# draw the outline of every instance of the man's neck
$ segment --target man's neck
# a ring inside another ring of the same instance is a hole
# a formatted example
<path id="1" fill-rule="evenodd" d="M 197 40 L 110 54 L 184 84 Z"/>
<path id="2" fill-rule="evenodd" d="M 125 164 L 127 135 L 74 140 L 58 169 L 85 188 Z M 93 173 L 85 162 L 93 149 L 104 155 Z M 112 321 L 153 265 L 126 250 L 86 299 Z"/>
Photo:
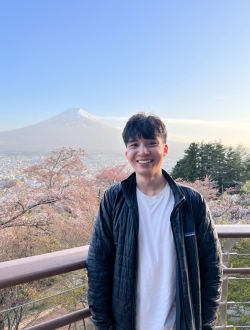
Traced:
<path id="1" fill-rule="evenodd" d="M 162 173 L 160 174 L 148 177 L 141 176 L 137 174 L 136 175 L 136 180 L 137 188 L 144 194 L 150 196 L 154 196 L 160 194 L 167 184 L 167 180 L 163 175 Z"/>

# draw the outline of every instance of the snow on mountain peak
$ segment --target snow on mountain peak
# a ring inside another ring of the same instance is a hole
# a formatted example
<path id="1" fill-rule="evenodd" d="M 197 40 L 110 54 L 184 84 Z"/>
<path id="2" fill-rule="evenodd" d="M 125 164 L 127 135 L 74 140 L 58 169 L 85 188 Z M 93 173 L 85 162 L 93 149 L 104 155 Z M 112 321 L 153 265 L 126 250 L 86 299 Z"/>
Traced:
<path id="1" fill-rule="evenodd" d="M 109 126 L 99 120 L 95 117 L 91 115 L 84 110 L 80 108 L 70 108 L 59 114 L 43 122 L 45 125 L 45 123 L 51 125 L 60 125 L 73 126 L 75 125 L 84 127 L 88 128 L 93 127 L 109 127 Z"/>

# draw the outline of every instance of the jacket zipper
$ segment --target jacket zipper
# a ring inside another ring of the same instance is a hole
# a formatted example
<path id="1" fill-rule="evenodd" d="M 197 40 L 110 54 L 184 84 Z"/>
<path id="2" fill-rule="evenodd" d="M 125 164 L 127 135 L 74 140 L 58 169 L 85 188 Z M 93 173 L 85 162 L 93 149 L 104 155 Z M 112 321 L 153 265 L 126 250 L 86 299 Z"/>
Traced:
<path id="1" fill-rule="evenodd" d="M 185 197 L 183 197 L 174 208 L 170 216 L 170 219 L 173 236 L 175 244 L 175 246 L 177 246 L 176 237 L 175 233 L 173 229 L 173 223 L 172 221 L 177 211 L 180 207 L 185 201 Z M 176 277 L 176 281 L 178 280 L 179 292 L 178 305 L 181 307 L 180 295 L 182 291 L 182 287 L 180 279 L 180 276 L 179 271 L 180 273 L 179 258 L 177 254 L 178 272 L 178 279 Z M 179 324 L 181 324 L 181 318 L 179 321 Z M 180 330 L 178 328 L 176 327 L 176 330 Z M 176 308 L 178 308 L 177 304 L 176 303 Z M 176 252 L 178 255 L 177 249 Z M 180 309 L 183 310 L 183 308 Z M 177 326 L 177 324 L 175 325 Z M 176 321 L 177 323 L 177 320 Z"/>
<path id="2" fill-rule="evenodd" d="M 139 223 L 139 219 L 136 215 L 136 213 L 133 207 L 130 208 L 134 211 L 133 212 L 135 217 L 136 220 L 137 218 L 137 233 L 136 246 L 134 268 L 134 283 L 133 294 L 132 311 L 131 330 L 135 330 L 135 319 L 136 311 L 135 313 L 136 307 L 136 297 L 137 289 L 138 271 L 137 272 L 138 264 L 138 237 Z"/>

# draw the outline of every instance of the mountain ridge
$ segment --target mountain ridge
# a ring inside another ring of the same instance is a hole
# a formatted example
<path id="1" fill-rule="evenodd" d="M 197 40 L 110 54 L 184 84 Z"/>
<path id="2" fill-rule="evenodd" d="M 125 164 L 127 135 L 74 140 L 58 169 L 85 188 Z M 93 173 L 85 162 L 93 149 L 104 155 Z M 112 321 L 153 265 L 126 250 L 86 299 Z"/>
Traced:
<path id="1" fill-rule="evenodd" d="M 70 108 L 55 116 L 43 121 L 37 124 L 42 125 L 43 124 L 64 125 L 80 125 L 80 126 L 88 128 L 93 127 L 110 127 L 101 121 L 84 110 L 80 108 Z"/>
<path id="2" fill-rule="evenodd" d="M 69 108 L 61 113 L 43 121 L 29 126 L 12 130 L 0 132 L 0 151 L 5 152 L 34 153 L 47 153 L 55 149 L 63 147 L 82 148 L 89 154 L 124 154 L 125 148 L 122 138 L 122 131 L 116 128 L 107 125 L 81 108 Z M 178 142 L 168 141 L 169 147 L 169 157 L 177 159 L 183 157 L 183 151 L 190 145 Z"/>

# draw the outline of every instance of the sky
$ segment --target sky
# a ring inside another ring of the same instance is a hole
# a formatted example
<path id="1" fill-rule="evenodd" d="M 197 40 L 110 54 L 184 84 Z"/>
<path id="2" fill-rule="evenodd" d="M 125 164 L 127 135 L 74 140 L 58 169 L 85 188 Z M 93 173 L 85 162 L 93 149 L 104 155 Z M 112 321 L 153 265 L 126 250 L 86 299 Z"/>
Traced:
<path id="1" fill-rule="evenodd" d="M 127 119 L 136 112 L 153 113 L 161 117 L 166 124 L 170 140 L 186 142 L 199 142 L 220 141 L 224 144 L 234 146 L 241 144 L 250 148 L 250 0 L 244 0 L 178 0 L 172 1 L 158 0 L 24 0 L 0 0 L 0 131 L 10 130 L 31 125 L 56 115 L 69 108 L 81 108 L 113 127 L 123 128 Z"/>

